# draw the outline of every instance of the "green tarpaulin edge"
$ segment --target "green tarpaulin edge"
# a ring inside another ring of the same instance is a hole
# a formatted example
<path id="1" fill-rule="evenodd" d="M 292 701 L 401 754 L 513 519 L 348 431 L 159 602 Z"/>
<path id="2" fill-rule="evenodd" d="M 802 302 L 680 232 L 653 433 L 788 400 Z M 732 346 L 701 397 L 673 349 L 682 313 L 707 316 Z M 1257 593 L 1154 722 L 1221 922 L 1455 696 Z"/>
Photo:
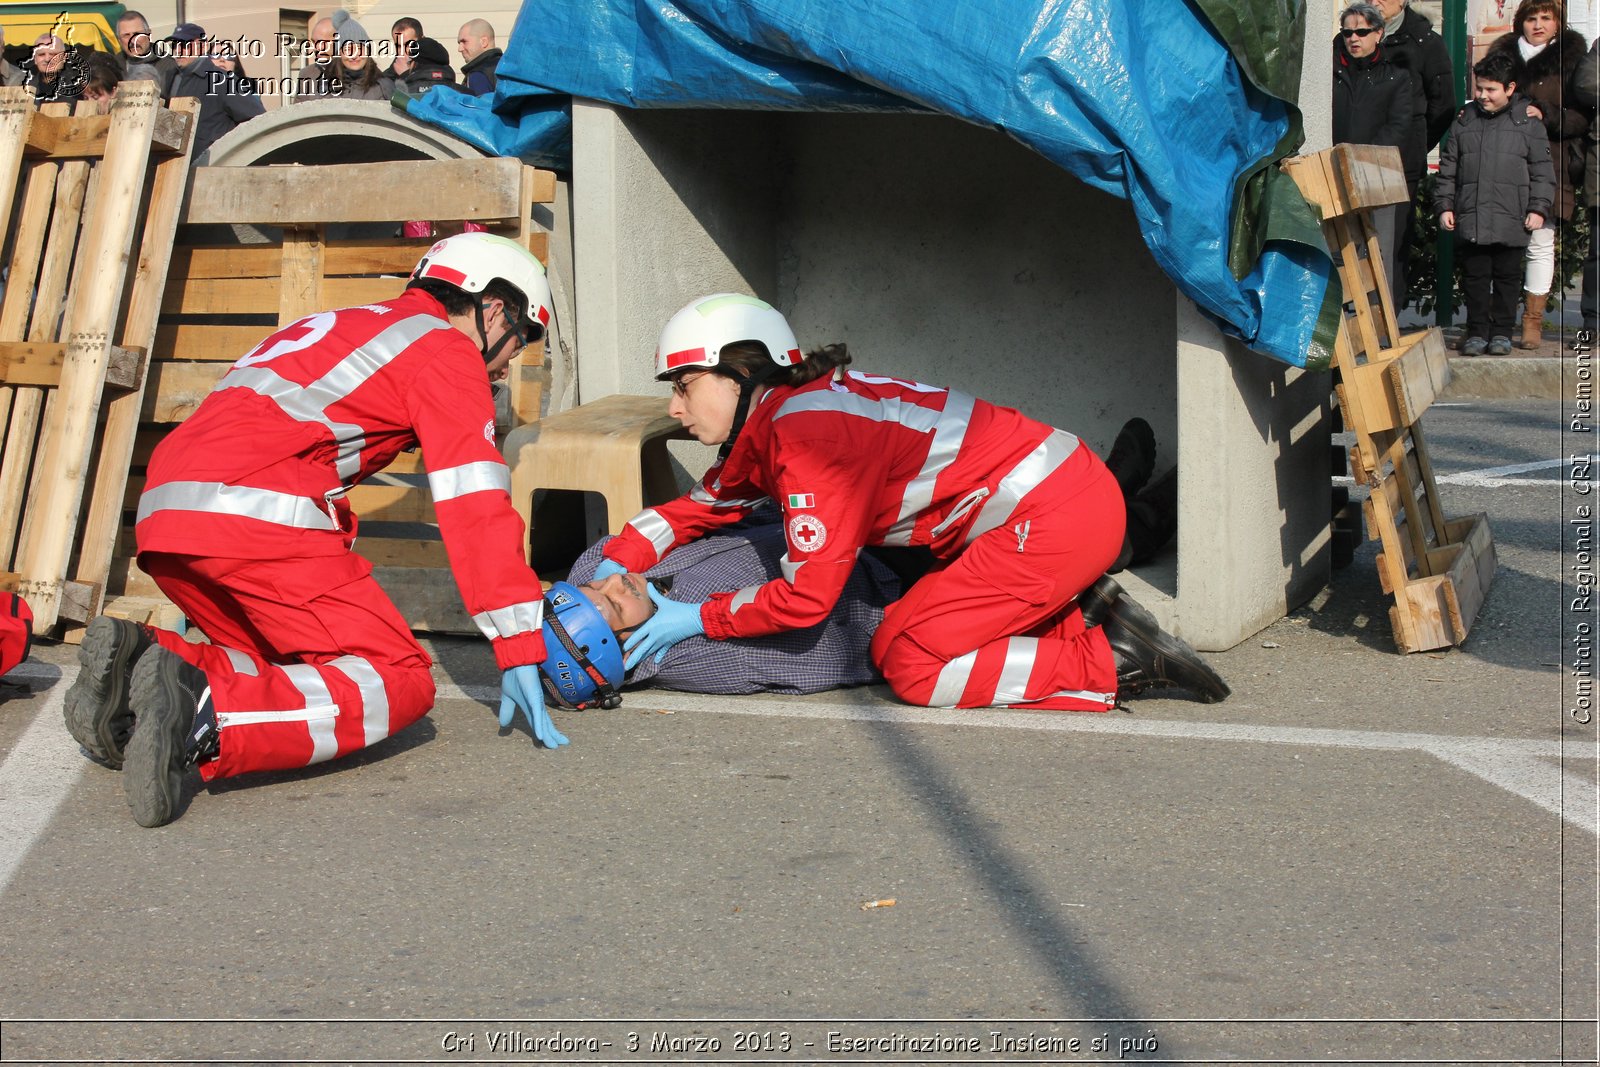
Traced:
<path id="1" fill-rule="evenodd" d="M 1247 276 L 1268 241 L 1297 242 L 1327 254 L 1319 216 L 1277 164 L 1296 153 L 1304 141 L 1304 128 L 1298 100 L 1305 45 L 1305 6 L 1302 0 L 1193 0 L 1232 53 L 1245 77 L 1259 90 L 1287 103 L 1290 113 L 1290 126 L 1271 154 L 1247 169 L 1237 181 L 1230 227 L 1229 266 L 1237 279 Z M 1331 362 L 1335 335 L 1340 321 L 1341 292 L 1335 277 L 1325 290 L 1306 363 L 1307 369 L 1324 370 Z"/>

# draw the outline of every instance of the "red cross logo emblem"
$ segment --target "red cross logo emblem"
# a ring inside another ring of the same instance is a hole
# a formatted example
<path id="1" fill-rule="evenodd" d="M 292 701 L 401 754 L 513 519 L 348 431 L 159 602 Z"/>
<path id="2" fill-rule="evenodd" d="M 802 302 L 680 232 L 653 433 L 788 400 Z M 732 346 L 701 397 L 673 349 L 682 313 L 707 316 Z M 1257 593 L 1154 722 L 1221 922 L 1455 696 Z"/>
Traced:
<path id="1" fill-rule="evenodd" d="M 826 540 L 827 534 L 824 524 L 814 516 L 807 514 L 800 514 L 791 519 L 788 525 L 788 533 L 793 544 L 802 552 L 813 552 L 822 547 Z"/>

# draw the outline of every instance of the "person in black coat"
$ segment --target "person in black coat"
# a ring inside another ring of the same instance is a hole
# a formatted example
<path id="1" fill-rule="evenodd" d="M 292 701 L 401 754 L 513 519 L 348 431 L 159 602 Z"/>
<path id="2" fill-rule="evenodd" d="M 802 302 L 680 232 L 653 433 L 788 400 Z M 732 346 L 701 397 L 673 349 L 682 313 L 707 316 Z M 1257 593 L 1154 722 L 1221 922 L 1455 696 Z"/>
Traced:
<path id="1" fill-rule="evenodd" d="M 450 63 L 448 50 L 441 42 L 426 35 L 420 22 L 413 17 L 403 17 L 395 21 L 391 29 L 391 40 L 395 57 L 386 73 L 396 85 L 415 97 L 438 85 L 455 85 L 456 74 Z"/>
<path id="2" fill-rule="evenodd" d="M 1455 116 L 1459 103 L 1455 74 L 1445 42 L 1426 17 L 1408 6 L 1408 0 L 1373 0 L 1385 19 L 1382 49 L 1389 62 L 1410 74 L 1414 92 L 1412 135 L 1402 150 L 1408 188 L 1419 211 L 1431 212 L 1431 205 L 1419 198 L 1420 183 L 1427 170 L 1427 154 L 1438 145 Z M 1414 212 L 1405 212 L 1397 257 L 1403 271 L 1408 261 L 1415 221 Z M 1409 289 L 1409 280 L 1402 277 L 1397 288 L 1397 307 L 1402 304 Z"/>
<path id="3" fill-rule="evenodd" d="M 471 95 L 485 95 L 493 92 L 497 84 L 497 67 L 504 53 L 496 45 L 493 27 L 485 19 L 475 18 L 464 24 L 458 33 L 458 49 L 462 57 L 461 78 L 463 88 Z"/>
<path id="4" fill-rule="evenodd" d="M 264 113 L 264 106 L 249 79 L 242 78 L 236 70 L 225 70 L 213 62 L 209 54 L 211 47 L 203 28 L 197 24 L 181 22 L 167 39 L 178 68 L 172 87 L 171 98 L 196 97 L 200 103 L 195 129 L 191 159 L 198 161 L 214 142 L 241 124 Z"/>
<path id="5" fill-rule="evenodd" d="M 1514 15 L 1513 30 L 1494 41 L 1487 54 L 1506 54 L 1519 63 L 1519 90 L 1533 101 L 1535 117 L 1542 122 L 1549 140 L 1557 187 L 1552 210 L 1540 231 L 1534 233 L 1528 247 L 1524 280 L 1521 349 L 1536 349 L 1542 338 L 1542 322 L 1554 278 L 1556 229 L 1560 222 L 1575 219 L 1578 207 L 1573 169 L 1581 173 L 1582 146 L 1589 127 L 1588 115 L 1566 98 L 1566 81 L 1586 55 L 1587 44 L 1582 34 L 1567 27 L 1563 7 L 1559 0 L 1523 0 Z"/>
<path id="6" fill-rule="evenodd" d="M 1403 160 L 1415 136 L 1413 120 L 1416 103 L 1412 82 L 1407 72 L 1390 64 L 1381 43 L 1384 21 L 1379 8 L 1363 0 L 1346 7 L 1341 15 L 1341 29 L 1334 39 L 1333 78 L 1333 142 L 1390 146 L 1399 149 Z M 1379 210 L 1373 214 L 1384 253 L 1386 272 L 1397 305 L 1404 297 L 1403 261 L 1398 258 L 1400 238 L 1410 204 L 1397 204 Z"/>

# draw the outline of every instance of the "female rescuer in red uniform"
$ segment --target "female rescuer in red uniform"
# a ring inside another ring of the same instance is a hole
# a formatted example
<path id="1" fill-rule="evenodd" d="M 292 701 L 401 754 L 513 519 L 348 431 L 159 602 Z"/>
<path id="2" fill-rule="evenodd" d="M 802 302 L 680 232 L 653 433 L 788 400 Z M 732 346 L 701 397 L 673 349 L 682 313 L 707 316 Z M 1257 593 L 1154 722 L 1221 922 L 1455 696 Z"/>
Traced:
<path id="1" fill-rule="evenodd" d="M 1230 690 L 1185 643 L 1159 630 L 1154 619 L 1104 576 L 1122 545 L 1126 511 L 1118 482 L 1075 435 L 951 389 L 842 369 L 851 360 L 841 344 L 802 354 L 785 317 L 760 300 L 734 293 L 695 300 L 666 323 L 656 355 L 657 378 L 673 384 L 671 412 L 701 443 L 722 445 L 718 460 L 690 494 L 636 515 L 608 546 L 598 578 L 620 570 L 644 571 L 679 545 L 740 518 L 768 497 L 781 505 L 788 541 L 780 578 L 695 604 L 673 601 L 652 588 L 658 611 L 626 641 L 629 667 L 695 633 L 723 640 L 815 625 L 834 605 L 862 547 L 928 546 L 938 563 L 888 610 L 872 642 L 872 658 L 897 696 L 913 704 L 938 707 L 1018 706 L 1105 711 L 1122 696 L 1152 687 L 1180 687 L 1210 703 Z"/>

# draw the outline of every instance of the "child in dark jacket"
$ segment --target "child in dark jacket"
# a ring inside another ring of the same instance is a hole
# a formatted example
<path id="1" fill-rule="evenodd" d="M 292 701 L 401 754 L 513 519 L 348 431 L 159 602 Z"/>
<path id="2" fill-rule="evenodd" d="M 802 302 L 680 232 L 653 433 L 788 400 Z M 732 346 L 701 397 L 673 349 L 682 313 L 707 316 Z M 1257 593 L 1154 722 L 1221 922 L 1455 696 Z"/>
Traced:
<path id="1" fill-rule="evenodd" d="M 1468 317 L 1467 338 L 1462 350 L 1465 355 L 1509 355 L 1522 276 L 1522 259 L 1532 231 L 1539 229 L 1550 212 L 1556 184 L 1544 125 L 1527 114 L 1528 99 L 1516 95 L 1516 59 L 1495 52 L 1474 65 L 1474 101 L 1460 110 L 1441 152 L 1435 207 L 1442 229 L 1457 232 Z"/>

